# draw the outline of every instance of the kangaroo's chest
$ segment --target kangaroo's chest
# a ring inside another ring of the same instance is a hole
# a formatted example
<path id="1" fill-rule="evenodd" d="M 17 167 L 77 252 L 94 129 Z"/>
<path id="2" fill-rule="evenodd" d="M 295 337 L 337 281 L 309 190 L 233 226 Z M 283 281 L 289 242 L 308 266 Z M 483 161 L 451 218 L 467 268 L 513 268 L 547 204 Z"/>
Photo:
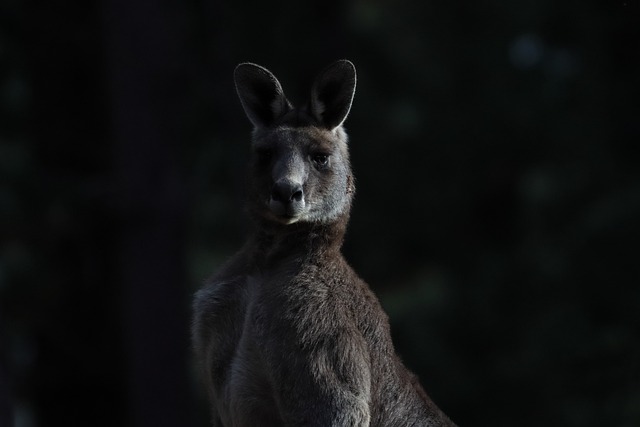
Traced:
<path id="1" fill-rule="evenodd" d="M 219 342 L 228 344 L 217 347 L 215 356 L 219 361 L 213 365 L 225 366 L 221 374 L 213 378 L 219 415 L 224 425 L 245 426 L 274 426 L 283 424 L 276 399 L 282 392 L 282 382 L 286 380 L 285 388 L 293 386 L 299 379 L 293 369 L 302 369 L 301 375 L 311 375 L 315 366 L 322 366 L 321 360 L 315 365 L 301 349 L 311 349 L 317 344 L 334 338 L 335 328 L 353 328 L 346 305 L 350 299 L 338 292 L 335 275 L 320 266 L 304 265 L 297 269 L 285 268 L 276 271 L 243 278 L 232 298 L 225 301 L 226 307 L 220 306 L 219 310 L 234 315 L 230 317 L 222 317 L 214 326 L 214 335 L 221 337 Z M 283 359 L 292 363 L 283 365 Z M 328 349 L 337 352 L 341 349 Z"/>
<path id="2" fill-rule="evenodd" d="M 231 318 L 223 319 L 214 326 L 216 334 L 228 345 L 219 347 L 220 352 L 213 355 L 224 368 L 217 377 L 213 379 L 217 390 L 219 414 L 224 425 L 245 426 L 269 426 L 282 424 L 277 411 L 272 384 L 269 380 L 269 372 L 262 353 L 264 345 L 264 320 L 261 315 L 261 290 L 264 285 L 262 278 L 255 276 L 246 276 L 241 284 L 242 291 L 235 294 L 235 298 L 227 301 L 226 312 L 236 314 Z"/>

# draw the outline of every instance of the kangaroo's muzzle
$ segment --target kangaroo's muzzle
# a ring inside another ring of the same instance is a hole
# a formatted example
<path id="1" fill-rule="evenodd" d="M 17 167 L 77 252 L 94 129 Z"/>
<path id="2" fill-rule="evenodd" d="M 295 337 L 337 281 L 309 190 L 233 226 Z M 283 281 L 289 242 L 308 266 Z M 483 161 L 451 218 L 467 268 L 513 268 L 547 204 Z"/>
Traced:
<path id="1" fill-rule="evenodd" d="M 305 201 L 304 192 L 301 184 L 292 181 L 287 179 L 283 179 L 276 182 L 273 186 L 269 203 L 269 208 L 274 215 L 288 223 L 292 223 L 296 221 L 303 212 L 305 207 Z"/>

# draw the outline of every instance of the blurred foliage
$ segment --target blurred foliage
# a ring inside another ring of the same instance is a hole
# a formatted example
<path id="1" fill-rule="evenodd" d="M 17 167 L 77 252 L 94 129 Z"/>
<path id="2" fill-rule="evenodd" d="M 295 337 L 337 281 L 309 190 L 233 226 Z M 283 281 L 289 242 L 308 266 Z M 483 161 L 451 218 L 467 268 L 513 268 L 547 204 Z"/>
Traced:
<path id="1" fill-rule="evenodd" d="M 53 3 L 4 1 L 0 7 L 0 400 L 1 426 L 13 412 L 16 427 L 71 425 L 146 425 L 136 408 L 145 398 L 131 380 L 139 366 L 129 360 L 140 351 L 132 342 L 135 305 L 130 298 L 128 275 L 139 261 L 122 243 L 148 239 L 143 248 L 165 243 L 180 253 L 174 264 L 182 279 L 159 280 L 148 299 L 164 299 L 171 312 L 187 312 L 191 292 L 241 244 L 245 229 L 242 207 L 243 177 L 250 127 L 235 96 L 231 73 L 237 62 L 254 61 L 274 71 L 292 100 L 302 100 L 315 71 L 343 56 L 355 62 L 359 79 L 355 102 L 347 125 L 358 189 L 344 254 L 378 294 L 390 317 L 397 348 L 437 403 L 461 426 L 530 426 L 621 427 L 640 426 L 640 262 L 640 172 L 637 145 L 640 140 L 640 9 L 637 1 L 540 1 L 471 3 L 364 0 L 311 2 L 106 2 L 60 2 Z M 154 373 L 170 387 L 188 377 L 193 405 L 175 400 L 195 414 L 181 425 L 206 425 L 206 409 L 186 348 L 188 317 L 161 333 L 166 346 L 179 348 L 184 358 Z M 130 117 L 149 118 L 138 134 L 145 141 L 126 151 L 133 134 L 117 124 Z M 121 72 L 144 72 L 123 92 Z M 162 235 L 178 220 L 182 235 Z M 119 36 L 131 41 L 133 55 L 116 42 Z M 146 319 L 159 327 L 165 315 Z M 131 163 L 147 167 L 131 175 Z M 119 28 L 128 16 L 142 18 Z M 182 215 L 156 214 L 176 208 Z"/>

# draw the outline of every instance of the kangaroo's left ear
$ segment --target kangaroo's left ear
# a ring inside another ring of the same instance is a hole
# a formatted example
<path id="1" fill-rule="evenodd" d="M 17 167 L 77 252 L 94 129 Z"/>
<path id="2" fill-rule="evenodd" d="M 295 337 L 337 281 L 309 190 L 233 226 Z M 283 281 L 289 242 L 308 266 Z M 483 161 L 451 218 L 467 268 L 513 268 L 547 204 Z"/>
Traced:
<path id="1" fill-rule="evenodd" d="M 242 63 L 237 66 L 234 72 L 234 76 L 237 92 L 245 112 L 250 120 L 256 128 L 271 126 L 283 115 L 291 109 L 291 105 L 285 96 L 281 86 L 279 82 L 273 74 L 265 68 L 255 64 L 249 63 Z"/>
<path id="2" fill-rule="evenodd" d="M 317 77 L 314 82 L 312 87 L 310 105 L 310 110 L 313 116 L 325 127 L 332 130 L 342 125 L 346 118 L 350 110 L 355 91 L 356 81 L 356 73 L 355 66 L 349 60 L 340 60 L 324 69 Z"/>

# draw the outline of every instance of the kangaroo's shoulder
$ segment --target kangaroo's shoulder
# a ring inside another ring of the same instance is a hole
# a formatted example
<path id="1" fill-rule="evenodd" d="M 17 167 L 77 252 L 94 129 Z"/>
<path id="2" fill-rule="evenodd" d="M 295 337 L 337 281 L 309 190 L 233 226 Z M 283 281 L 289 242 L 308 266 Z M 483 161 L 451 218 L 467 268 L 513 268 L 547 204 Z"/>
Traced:
<path id="1" fill-rule="evenodd" d="M 243 300 L 242 295 L 247 292 L 247 285 L 250 272 L 249 267 L 249 258 L 245 251 L 241 251 L 226 262 L 214 275 L 207 279 L 201 289 L 195 293 L 193 303 L 193 309 L 196 320 L 208 322 L 212 322 L 217 317 L 223 317 L 229 315 L 228 311 L 233 309 Z"/>

